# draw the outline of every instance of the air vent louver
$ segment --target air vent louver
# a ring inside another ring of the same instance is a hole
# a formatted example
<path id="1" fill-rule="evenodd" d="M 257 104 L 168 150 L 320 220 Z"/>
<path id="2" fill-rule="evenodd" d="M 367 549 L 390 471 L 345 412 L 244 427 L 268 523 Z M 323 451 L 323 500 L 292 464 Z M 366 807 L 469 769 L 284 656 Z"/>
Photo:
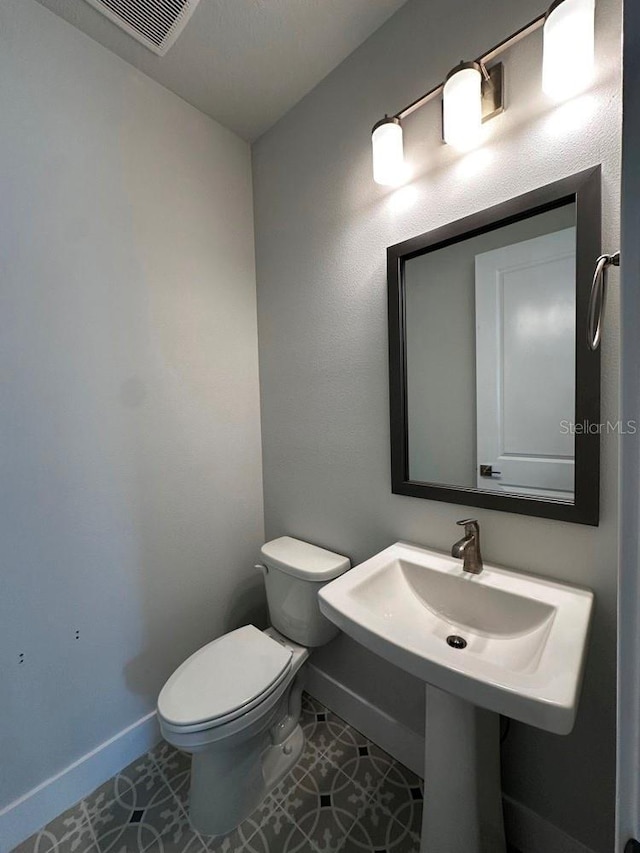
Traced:
<path id="1" fill-rule="evenodd" d="M 87 0 L 87 2 L 111 20 L 127 33 L 158 55 L 164 55 L 177 38 L 196 8 L 200 0 Z"/>

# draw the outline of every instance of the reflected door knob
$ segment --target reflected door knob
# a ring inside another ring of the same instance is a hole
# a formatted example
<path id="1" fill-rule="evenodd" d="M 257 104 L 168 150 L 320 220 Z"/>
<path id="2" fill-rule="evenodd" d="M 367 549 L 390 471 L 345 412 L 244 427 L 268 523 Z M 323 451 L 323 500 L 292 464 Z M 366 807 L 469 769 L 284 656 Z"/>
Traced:
<path id="1" fill-rule="evenodd" d="M 501 472 L 493 469 L 492 465 L 482 464 L 478 467 L 480 468 L 480 476 L 488 478 L 495 477 L 500 477 Z"/>

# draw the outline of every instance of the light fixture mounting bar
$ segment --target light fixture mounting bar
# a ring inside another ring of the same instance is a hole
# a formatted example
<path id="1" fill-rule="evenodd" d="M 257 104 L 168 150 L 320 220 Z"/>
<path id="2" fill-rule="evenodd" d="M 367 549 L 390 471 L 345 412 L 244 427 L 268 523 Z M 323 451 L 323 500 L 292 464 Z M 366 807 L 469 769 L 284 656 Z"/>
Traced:
<path id="1" fill-rule="evenodd" d="M 546 11 L 493 47 L 475 60 L 482 68 L 505 51 L 543 26 L 546 18 Z M 444 80 L 393 116 L 401 121 L 441 94 L 444 86 Z"/>
<path id="2" fill-rule="evenodd" d="M 444 86 L 444 82 L 442 82 L 406 107 L 395 115 L 396 118 L 402 120 L 409 116 L 430 101 L 439 96 L 442 92 Z"/>
<path id="3" fill-rule="evenodd" d="M 543 27 L 547 15 L 546 11 L 496 45 L 480 57 L 477 61 L 481 63 L 489 63 L 496 57 L 522 40 L 537 30 Z"/>
<path id="4" fill-rule="evenodd" d="M 505 107 L 504 100 L 504 67 L 502 62 L 498 62 L 488 70 L 488 78 L 483 79 L 481 88 L 482 98 L 482 123 L 488 121 L 503 112 Z"/>

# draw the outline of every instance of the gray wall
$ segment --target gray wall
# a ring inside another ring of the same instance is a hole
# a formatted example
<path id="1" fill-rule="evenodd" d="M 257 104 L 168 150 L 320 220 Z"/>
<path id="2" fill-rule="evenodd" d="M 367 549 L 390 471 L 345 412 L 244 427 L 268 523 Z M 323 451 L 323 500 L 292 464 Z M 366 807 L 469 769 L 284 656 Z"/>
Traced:
<path id="1" fill-rule="evenodd" d="M 189 652 L 253 614 L 262 585 L 251 568 L 263 531 L 250 152 L 245 143 L 102 48 L 32 0 L 4 0 L 0 5 L 0 534 L 0 808 L 152 710 L 162 682 Z"/>
<path id="2" fill-rule="evenodd" d="M 479 254 L 575 226 L 575 205 L 565 206 L 411 259 L 405 265 L 406 334 L 407 342 L 407 406 L 409 441 L 409 475 L 411 479 L 476 488 L 477 481 L 476 388 L 475 258 Z"/>
<path id="3" fill-rule="evenodd" d="M 540 92 L 541 32 L 529 37 L 506 55 L 507 111 L 488 126 L 491 138 L 479 151 L 463 156 L 440 144 L 439 103 L 432 103 L 406 121 L 405 142 L 414 180 L 402 190 L 386 191 L 371 181 L 370 126 L 385 113 L 397 110 L 441 79 L 460 57 L 474 57 L 541 12 L 534 0 L 494 0 L 490 4 L 459 0 L 411 0 L 257 143 L 253 150 L 266 524 L 267 537 L 288 533 L 347 554 L 357 563 L 400 538 L 448 550 L 456 535 L 455 520 L 469 512 L 461 507 L 390 494 L 386 309 L 385 247 L 602 161 L 604 246 L 611 251 L 618 246 L 620 99 L 620 0 L 601 0 L 597 5 L 597 81 L 587 94 L 561 107 L 551 106 Z M 588 585 L 596 591 L 597 609 L 582 701 L 574 733 L 563 738 L 515 724 L 504 750 L 504 786 L 507 793 L 600 853 L 611 853 L 614 820 L 617 507 L 617 438 L 610 434 L 602 439 L 602 507 L 600 527 L 593 528 L 474 509 L 483 527 L 483 548 L 487 560 Z M 422 716 L 422 689 L 411 678 L 400 675 L 344 637 L 315 655 L 319 667 L 417 728 Z M 616 278 L 613 274 L 604 332 L 602 385 L 604 418 L 617 419 L 618 336 Z"/>

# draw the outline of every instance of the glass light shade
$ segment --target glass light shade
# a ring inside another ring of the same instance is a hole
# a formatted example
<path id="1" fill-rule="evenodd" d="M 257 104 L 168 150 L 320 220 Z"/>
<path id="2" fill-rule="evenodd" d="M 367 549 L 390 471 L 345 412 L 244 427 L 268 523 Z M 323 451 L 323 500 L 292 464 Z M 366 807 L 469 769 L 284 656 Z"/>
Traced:
<path id="1" fill-rule="evenodd" d="M 587 87 L 593 78 L 594 68 L 594 22 L 595 0 L 562 0 L 550 8 L 544 26 L 544 40 L 542 86 L 544 92 L 555 100 L 563 100 L 572 97 Z"/>
<path id="2" fill-rule="evenodd" d="M 403 180 L 405 168 L 404 164 L 403 133 L 399 120 L 395 118 L 387 118 L 375 125 L 372 132 L 373 166 L 373 176 L 376 183 L 387 186 L 396 186 Z"/>
<path id="3" fill-rule="evenodd" d="M 459 68 L 452 71 L 445 82 L 443 92 L 443 113 L 444 141 L 448 144 L 460 149 L 465 150 L 476 144 L 480 137 L 482 121 L 482 74 L 479 66 L 475 63 L 463 63 Z"/>

